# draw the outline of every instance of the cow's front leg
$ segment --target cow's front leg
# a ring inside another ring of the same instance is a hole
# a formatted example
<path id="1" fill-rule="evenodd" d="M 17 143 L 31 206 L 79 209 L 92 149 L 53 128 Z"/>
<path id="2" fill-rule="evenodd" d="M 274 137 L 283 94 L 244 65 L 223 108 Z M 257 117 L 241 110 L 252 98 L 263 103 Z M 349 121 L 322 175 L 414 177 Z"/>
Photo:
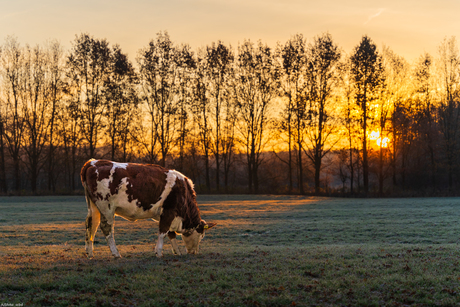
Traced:
<path id="1" fill-rule="evenodd" d="M 174 220 L 174 216 L 173 212 L 170 212 L 166 210 L 164 210 L 162 215 L 160 216 L 159 225 L 159 235 L 157 243 L 155 248 L 156 256 L 158 257 L 162 257 L 162 252 L 164 240 L 164 238 L 168 232 L 172 222 Z"/>
<path id="2" fill-rule="evenodd" d="M 156 256 L 160 258 L 161 256 L 162 258 L 162 252 L 164 240 L 164 238 L 166 235 L 166 233 L 160 233 L 158 239 L 155 249 Z"/>
<path id="3" fill-rule="evenodd" d="M 115 258 L 121 258 L 121 257 L 115 244 L 114 235 L 114 220 L 112 216 L 111 220 L 111 224 L 104 215 L 105 214 L 101 214 L 100 225 L 102 231 L 106 237 L 107 242 L 112 254 Z"/>
<path id="4" fill-rule="evenodd" d="M 173 231 L 169 231 L 168 234 L 168 236 L 171 242 L 172 248 L 172 252 L 177 255 L 182 255 L 182 254 L 179 248 L 176 238 L 176 233 Z"/>

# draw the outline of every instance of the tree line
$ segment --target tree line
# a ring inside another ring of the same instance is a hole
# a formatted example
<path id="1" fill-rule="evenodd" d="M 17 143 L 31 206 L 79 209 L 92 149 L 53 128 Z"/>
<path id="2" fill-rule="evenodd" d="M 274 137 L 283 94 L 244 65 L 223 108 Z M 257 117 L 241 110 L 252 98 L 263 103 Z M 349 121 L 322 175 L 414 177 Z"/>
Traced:
<path id="1" fill-rule="evenodd" d="M 424 53 L 412 64 L 386 46 L 379 49 L 366 34 L 348 55 L 337 45 L 328 32 L 308 40 L 300 33 L 273 47 L 261 42 L 246 40 L 235 48 L 220 41 L 194 50 L 187 44 L 174 44 L 167 32 L 160 32 L 131 60 L 119 45 L 110 45 L 106 39 L 98 39 L 87 33 L 76 35 L 68 51 L 56 40 L 38 46 L 21 45 L 15 37 L 7 37 L 0 47 L 0 193 L 69 193 L 79 189 L 79 173 L 82 163 L 90 158 L 105 158 L 120 161 L 154 163 L 177 169 L 194 179 L 198 191 L 211 192 L 292 193 L 359 195 L 421 195 L 454 194 L 459 184 L 460 118 L 460 56 L 455 36 L 441 41 L 436 56 Z"/>

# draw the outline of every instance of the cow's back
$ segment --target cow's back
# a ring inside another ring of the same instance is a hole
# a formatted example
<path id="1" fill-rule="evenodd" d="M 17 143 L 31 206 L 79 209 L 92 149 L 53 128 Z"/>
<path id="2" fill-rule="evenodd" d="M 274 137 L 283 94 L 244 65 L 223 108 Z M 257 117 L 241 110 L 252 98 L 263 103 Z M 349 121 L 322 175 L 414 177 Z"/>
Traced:
<path id="1" fill-rule="evenodd" d="M 82 183 L 86 188 L 91 199 L 94 203 L 109 202 L 122 202 L 126 204 L 132 204 L 146 211 L 151 209 L 153 205 L 159 201 L 163 191 L 165 190 L 166 180 L 168 170 L 158 165 L 147 165 L 132 163 L 119 163 L 106 160 L 91 160 L 86 162 L 81 171 L 81 177 Z"/>

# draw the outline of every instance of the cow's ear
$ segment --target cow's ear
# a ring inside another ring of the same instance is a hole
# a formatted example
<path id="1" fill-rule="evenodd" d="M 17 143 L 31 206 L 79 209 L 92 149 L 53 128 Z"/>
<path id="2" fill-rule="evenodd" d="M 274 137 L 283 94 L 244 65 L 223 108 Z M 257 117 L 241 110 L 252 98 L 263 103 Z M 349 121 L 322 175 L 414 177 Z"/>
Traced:
<path id="1" fill-rule="evenodd" d="M 217 225 L 217 223 L 209 222 L 210 223 L 206 223 L 204 226 L 204 230 L 208 230 L 213 227 Z"/>

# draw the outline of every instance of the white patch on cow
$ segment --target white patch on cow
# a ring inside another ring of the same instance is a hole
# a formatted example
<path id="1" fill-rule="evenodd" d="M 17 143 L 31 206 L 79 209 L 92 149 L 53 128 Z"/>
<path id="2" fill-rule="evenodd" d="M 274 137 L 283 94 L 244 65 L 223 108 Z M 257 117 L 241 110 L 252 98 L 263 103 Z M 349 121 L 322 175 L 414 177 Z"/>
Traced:
<path id="1" fill-rule="evenodd" d="M 155 252 L 157 257 L 162 257 L 162 253 L 164 238 L 166 235 L 166 233 L 160 233 L 158 239 L 155 249 Z"/>
<path id="2" fill-rule="evenodd" d="M 116 162 L 112 162 L 113 164 L 113 169 L 119 168 L 126 169 L 127 169 L 128 163 L 122 163 Z"/>
<path id="3" fill-rule="evenodd" d="M 166 197 L 170 192 L 173 187 L 174 187 L 176 179 L 178 178 L 182 180 L 183 180 L 183 175 L 178 172 L 174 170 L 170 170 L 165 173 L 167 175 L 165 189 L 162 194 L 162 197 L 164 193 L 167 191 Z"/>
<path id="4" fill-rule="evenodd" d="M 200 241 L 204 238 L 204 233 L 202 234 L 198 233 L 196 230 L 192 230 L 194 231 L 188 236 L 182 236 L 182 238 L 186 247 L 187 253 L 192 254 L 197 254 L 199 250 L 199 245 Z"/>
<path id="5" fill-rule="evenodd" d="M 156 212 L 156 216 L 152 218 L 158 221 L 159 221 L 159 217 L 160 217 L 163 210 L 163 204 L 166 199 L 170 193 L 175 184 L 176 179 L 177 175 L 175 171 L 170 171 L 166 172 L 166 176 L 167 174 L 165 187 L 161 195 L 159 200 L 156 203 L 152 205 L 153 207 L 148 211 Z"/>
<path id="6" fill-rule="evenodd" d="M 91 166 L 95 166 L 95 164 L 99 161 L 97 160 L 93 159 L 89 161 L 92 161 L 90 162 Z"/>
<path id="7" fill-rule="evenodd" d="M 183 181 L 184 181 L 186 177 L 181 173 L 175 170 L 169 170 L 168 173 L 174 173 L 177 178 Z"/>
<path id="8" fill-rule="evenodd" d="M 177 216 L 172 222 L 170 226 L 169 230 L 172 231 L 176 232 L 181 233 L 183 229 L 182 226 L 183 222 L 183 218 Z"/>
<path id="9" fill-rule="evenodd" d="M 170 240 L 171 242 L 173 254 L 179 255 L 183 255 L 182 254 L 179 247 L 176 239 L 175 238 Z"/>
<path id="10" fill-rule="evenodd" d="M 131 221 L 135 221 L 139 219 L 151 218 L 153 214 L 149 211 L 145 211 L 137 205 L 140 204 L 139 199 L 134 199 L 131 201 L 129 201 L 129 196 L 127 192 L 128 184 L 128 177 L 123 177 L 118 187 L 118 192 L 114 195 L 110 201 L 116 208 L 115 214 L 120 216 Z"/>
<path id="11" fill-rule="evenodd" d="M 112 162 L 112 167 L 110 171 L 109 178 L 105 178 L 97 181 L 97 191 L 101 194 L 103 199 L 108 199 L 111 195 L 109 186 L 113 181 L 113 175 L 115 172 L 117 168 L 127 169 L 128 163 L 122 163 Z M 97 167 L 95 171 L 97 175 L 98 177 L 99 173 Z M 98 161 L 96 160 L 95 160 L 90 163 L 92 164 L 96 162 Z"/>
<path id="12" fill-rule="evenodd" d="M 110 190 L 109 185 L 112 181 L 113 179 L 112 172 L 109 177 L 101 180 L 97 180 L 97 192 L 100 193 L 103 199 L 108 199 L 110 196 Z M 96 173 L 98 173 L 97 171 L 96 169 Z"/>
<path id="13" fill-rule="evenodd" d="M 187 180 L 187 181 L 192 189 L 194 189 L 194 184 L 191 180 L 181 173 L 175 170 L 171 170 L 168 172 L 174 172 L 174 173 L 178 179 L 183 180 L 181 181 Z"/>
<path id="14" fill-rule="evenodd" d="M 187 179 L 189 184 L 192 189 L 193 191 L 194 189 L 194 184 L 188 177 Z"/>
<path id="15" fill-rule="evenodd" d="M 117 248 L 115 244 L 115 242 L 113 232 L 113 228 L 112 231 L 106 238 L 108 244 L 113 256 L 116 258 L 120 258 L 121 257 Z"/>

